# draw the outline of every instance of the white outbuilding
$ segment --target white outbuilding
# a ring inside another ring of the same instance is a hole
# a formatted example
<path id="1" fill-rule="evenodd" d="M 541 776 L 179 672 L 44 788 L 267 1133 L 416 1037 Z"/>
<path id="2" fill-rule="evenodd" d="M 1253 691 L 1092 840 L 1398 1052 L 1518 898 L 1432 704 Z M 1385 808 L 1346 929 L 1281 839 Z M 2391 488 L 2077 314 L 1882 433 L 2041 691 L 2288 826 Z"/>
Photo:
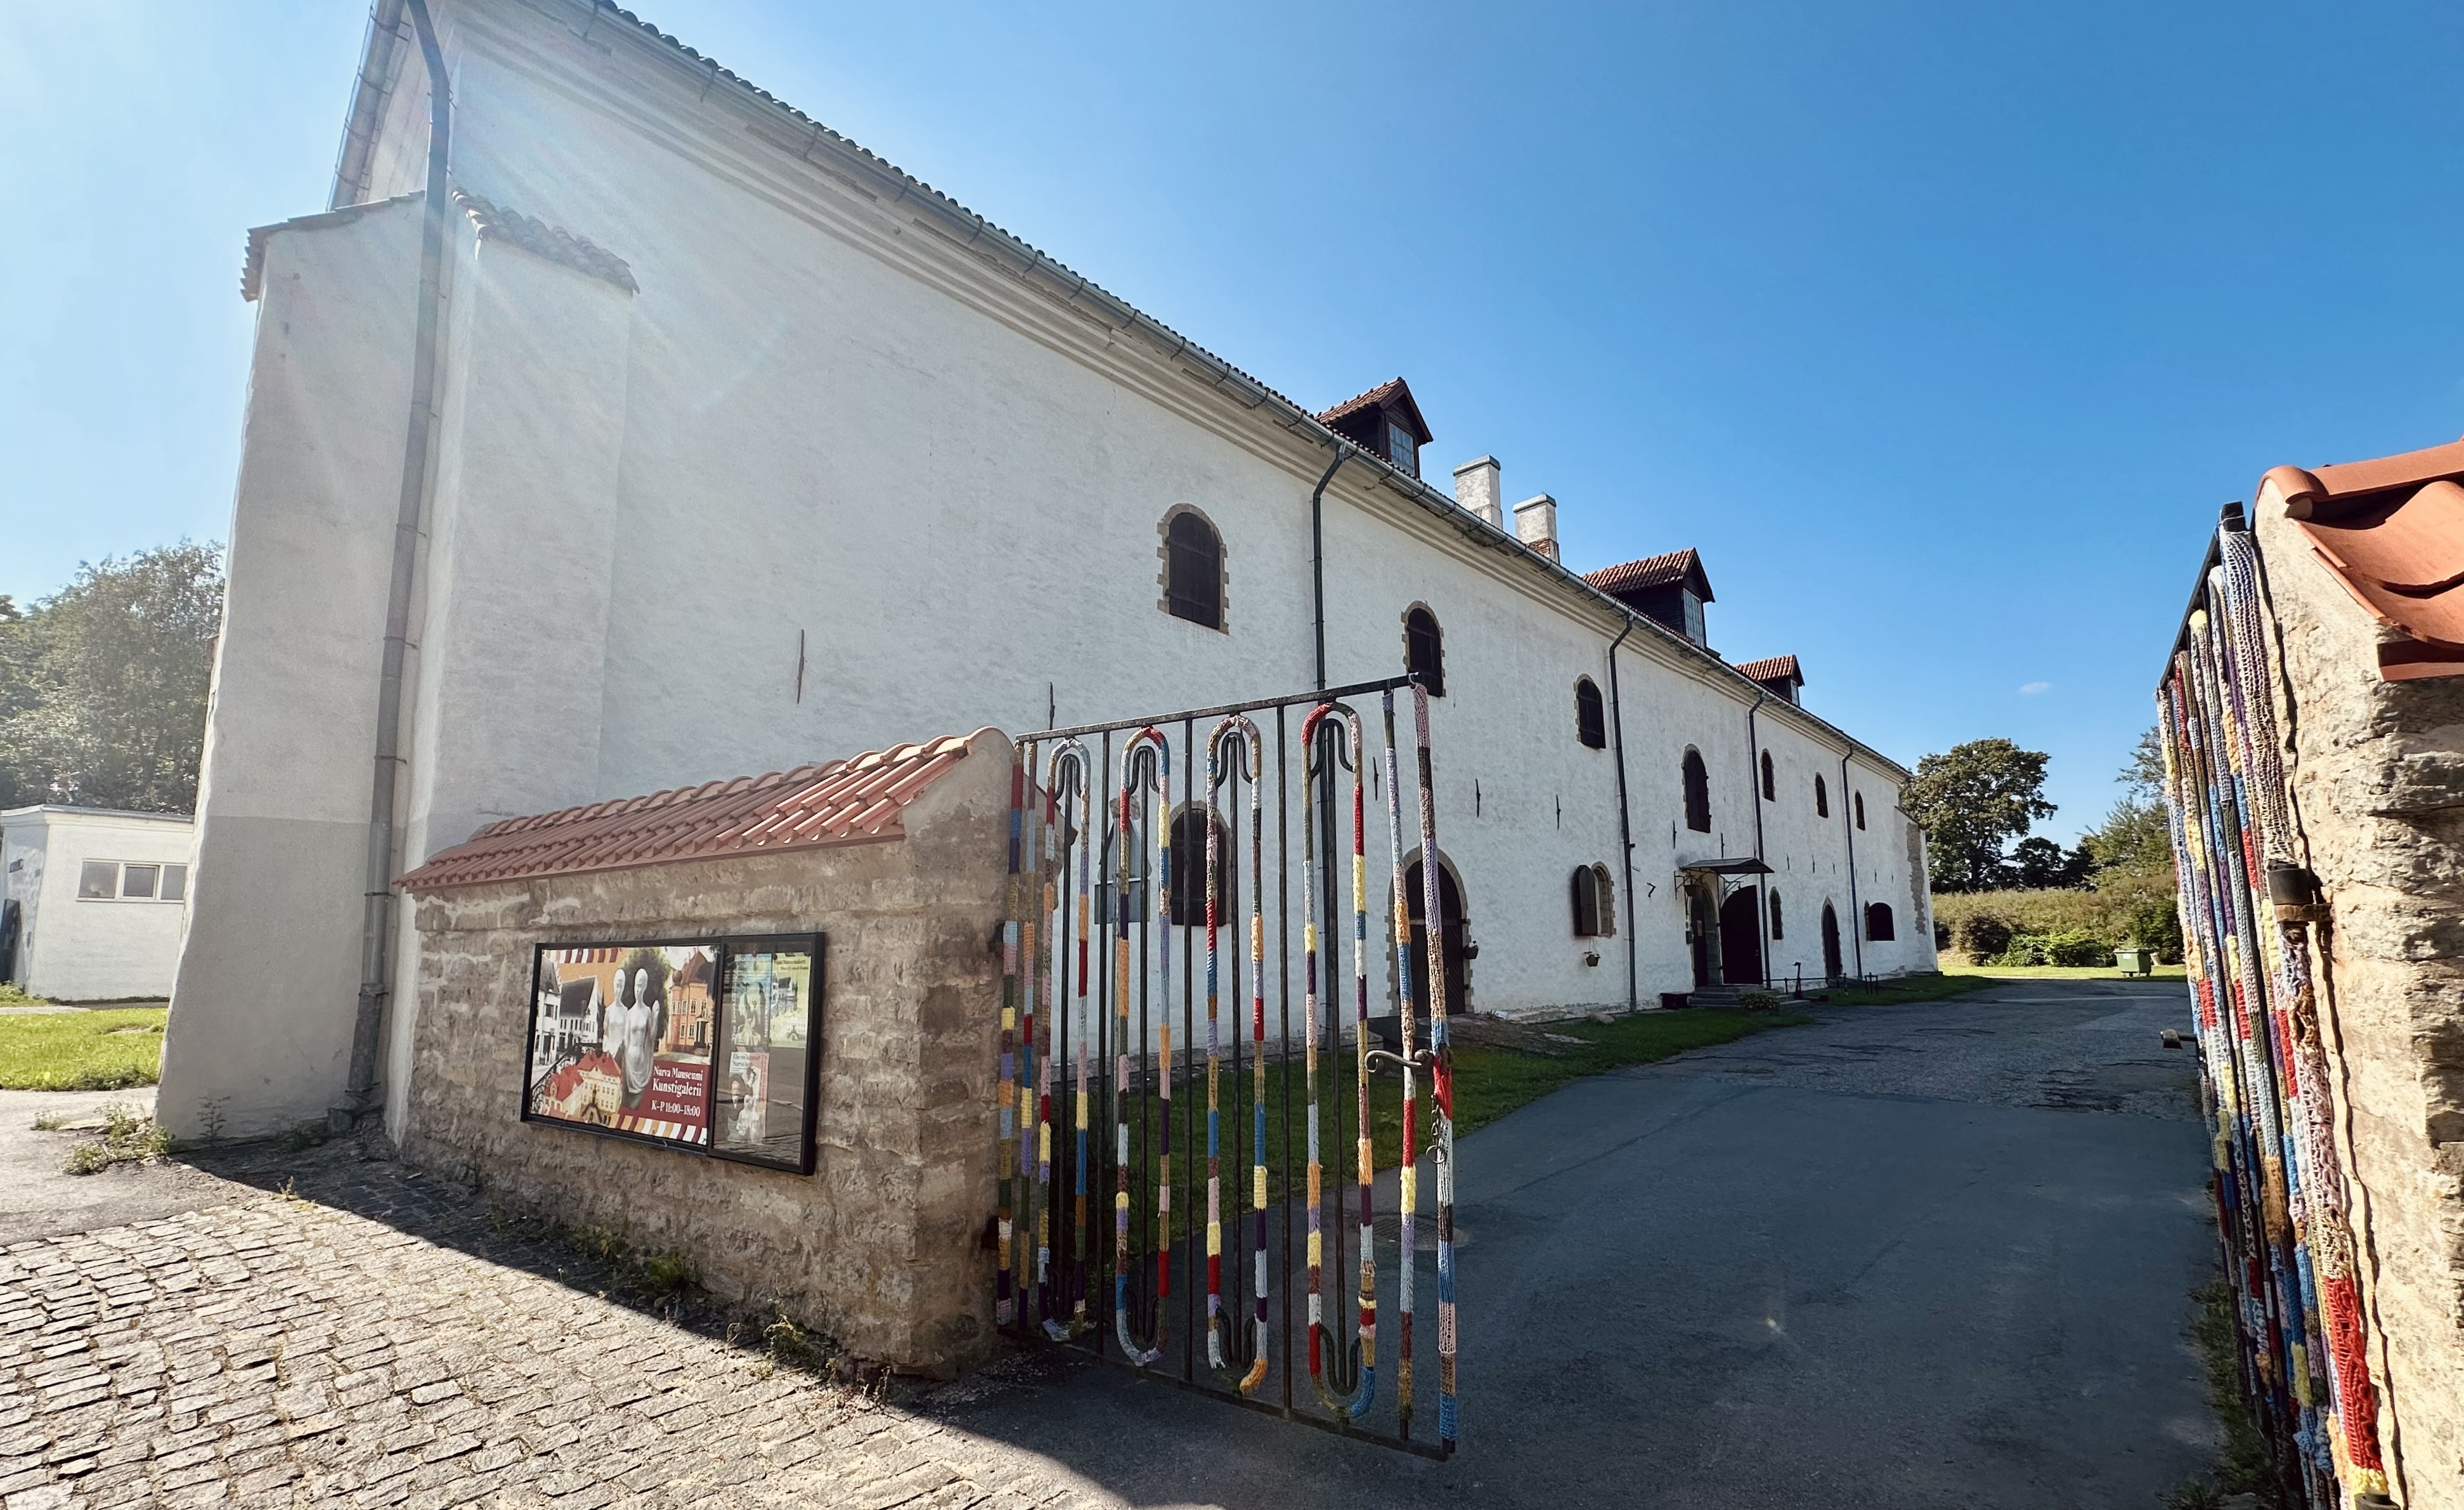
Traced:
<path id="1" fill-rule="evenodd" d="M 187 915 L 195 830 L 189 815 L 37 805 L 0 812 L 0 978 L 34 995 L 72 1003 L 168 998 L 177 968 Z"/>

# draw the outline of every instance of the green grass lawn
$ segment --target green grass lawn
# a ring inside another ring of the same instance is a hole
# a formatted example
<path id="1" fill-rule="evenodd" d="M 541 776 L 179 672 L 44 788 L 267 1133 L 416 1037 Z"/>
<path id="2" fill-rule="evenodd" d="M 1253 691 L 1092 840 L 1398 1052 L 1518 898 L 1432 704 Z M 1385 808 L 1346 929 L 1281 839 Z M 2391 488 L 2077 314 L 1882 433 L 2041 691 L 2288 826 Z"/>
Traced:
<path id="1" fill-rule="evenodd" d="M 1869 988 L 1833 988 L 1822 993 L 1830 1004 L 1855 1006 L 1886 1004 L 1943 999 L 1985 988 L 1995 983 L 1982 973 L 1963 973 L 1901 977 Z"/>
<path id="2" fill-rule="evenodd" d="M 1455 1051 L 1455 1129 L 1458 1139 L 1578 1078 L 1814 1019 L 1791 1013 L 1695 1010 L 1625 1015 L 1604 1024 L 1585 1020 L 1546 1024 L 1553 1053 L 1540 1054 L 1486 1045 L 1463 1045 Z M 1266 1157 L 1269 1203 L 1304 1193 L 1308 1100 L 1306 1063 L 1298 1059 L 1265 1065 Z M 1176 1077 L 1170 1106 L 1173 1122 L 1173 1236 L 1184 1237 L 1205 1210 L 1207 1078 L 1202 1059 L 1194 1074 Z M 1245 1061 L 1236 1076 L 1226 1046 L 1218 1079 L 1221 1210 L 1227 1224 L 1249 1210 L 1254 1066 Z M 1355 1180 L 1356 1073 L 1349 1048 L 1319 1055 L 1320 1154 L 1325 1188 L 1341 1192 Z M 1154 1185 L 1148 1170 L 1159 1152 L 1160 1098 L 1144 1094 L 1130 1099 L 1133 1247 L 1153 1250 Z M 1397 1073 L 1388 1064 L 1373 1072 L 1371 1101 L 1375 1168 L 1389 1171 L 1399 1164 L 1402 1107 Z M 1074 1200 L 1074 1121 L 1064 1073 L 1054 1084 L 1053 1185 L 1056 1200 Z M 1111 1108 L 1099 1099 L 1090 1102 L 1090 1161 L 1111 1137 Z M 1419 1150 L 1431 1146 L 1430 1080 L 1425 1073 L 1417 1076 Z M 1089 1219 L 1100 1228 L 1110 1226 L 1112 1192 L 1107 1186 L 1089 1192 Z M 1282 1174 L 1287 1121 L 1296 1179 L 1288 1187 Z"/>
<path id="3" fill-rule="evenodd" d="M 0 1088 L 44 1090 L 111 1090 L 154 1085 L 159 1079 L 165 1009 L 154 1008 L 0 1014 Z"/>

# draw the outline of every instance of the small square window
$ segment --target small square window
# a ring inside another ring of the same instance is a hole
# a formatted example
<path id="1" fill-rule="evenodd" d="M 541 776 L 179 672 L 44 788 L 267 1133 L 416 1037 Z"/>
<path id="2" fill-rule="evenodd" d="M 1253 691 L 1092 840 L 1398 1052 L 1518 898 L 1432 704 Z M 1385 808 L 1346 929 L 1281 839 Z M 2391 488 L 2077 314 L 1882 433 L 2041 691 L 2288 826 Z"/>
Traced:
<path id="1" fill-rule="evenodd" d="M 161 867 L 154 865 L 128 864 L 123 869 L 121 894 L 123 898 L 150 899 L 155 897 Z"/>
<path id="2" fill-rule="evenodd" d="M 163 868 L 163 875 L 160 894 L 161 899 L 168 901 L 185 901 L 187 866 L 182 865 L 167 865 Z"/>
<path id="3" fill-rule="evenodd" d="M 111 899 L 118 894 L 119 868 L 117 862 L 88 861 L 81 866 L 77 896 L 81 899 Z"/>

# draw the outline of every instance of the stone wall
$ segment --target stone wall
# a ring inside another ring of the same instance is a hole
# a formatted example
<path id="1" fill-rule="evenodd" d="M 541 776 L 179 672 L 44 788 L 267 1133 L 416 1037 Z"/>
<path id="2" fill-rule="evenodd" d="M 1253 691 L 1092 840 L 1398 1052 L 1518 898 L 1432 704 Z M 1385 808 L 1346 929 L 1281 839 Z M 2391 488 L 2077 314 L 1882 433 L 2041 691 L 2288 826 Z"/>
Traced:
<path id="1" fill-rule="evenodd" d="M 1004 889 L 1007 744 L 984 735 L 959 767 L 935 782 L 905 811 L 906 840 L 448 889 L 420 897 L 418 992 L 405 1156 L 565 1223 L 611 1228 L 639 1249 L 688 1254 L 703 1284 L 721 1297 L 770 1301 L 826 1329 L 858 1354 L 907 1369 L 949 1375 L 990 1350 L 993 1255 L 979 1246 L 979 1230 L 995 1204 L 993 1096 L 998 1048 L 999 955 L 991 950 Z M 816 1172 L 808 1178 L 519 1119 L 534 945 L 813 930 L 825 934 Z"/>
<path id="2" fill-rule="evenodd" d="M 2464 677 L 2387 683 L 2378 677 L 2375 648 L 2383 633 L 2317 562 L 2273 495 L 2263 495 L 2255 513 L 2289 687 L 2290 785 L 2314 868 L 2330 901 L 2331 1017 L 2326 1024 L 2356 1188 L 2356 1215 L 2373 1339 L 2371 1364 L 2383 1390 L 2382 1440 L 2407 1505 L 2464 1505 Z"/>

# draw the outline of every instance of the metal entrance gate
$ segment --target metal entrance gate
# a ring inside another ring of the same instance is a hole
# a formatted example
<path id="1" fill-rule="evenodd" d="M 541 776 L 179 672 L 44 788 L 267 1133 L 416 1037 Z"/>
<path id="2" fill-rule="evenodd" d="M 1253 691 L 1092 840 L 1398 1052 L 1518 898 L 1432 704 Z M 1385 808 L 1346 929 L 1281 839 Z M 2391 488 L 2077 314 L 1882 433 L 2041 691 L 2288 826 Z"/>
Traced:
<path id="1" fill-rule="evenodd" d="M 1001 1012 L 998 1321 L 1016 1336 L 1083 1350 L 1159 1381 L 1430 1456 L 1451 1454 L 1457 1436 L 1452 1066 L 1439 929 L 1425 930 L 1426 959 L 1414 959 L 1405 904 L 1406 865 L 1419 863 L 1424 916 L 1440 915 L 1427 696 L 1407 677 L 1301 696 L 1022 736 L 1013 775 Z M 1419 1164 L 1435 1176 L 1436 1441 L 1415 1436 L 1415 1349 L 1422 1275 Z M 1384 828 L 1385 922 L 1371 928 L 1370 837 Z M 1378 697 L 1383 747 L 1373 753 L 1354 699 Z M 1414 971 L 1428 980 L 1426 1021 L 1414 1009 Z M 1410 727 L 1397 738 L 1397 693 L 1406 694 Z"/>

